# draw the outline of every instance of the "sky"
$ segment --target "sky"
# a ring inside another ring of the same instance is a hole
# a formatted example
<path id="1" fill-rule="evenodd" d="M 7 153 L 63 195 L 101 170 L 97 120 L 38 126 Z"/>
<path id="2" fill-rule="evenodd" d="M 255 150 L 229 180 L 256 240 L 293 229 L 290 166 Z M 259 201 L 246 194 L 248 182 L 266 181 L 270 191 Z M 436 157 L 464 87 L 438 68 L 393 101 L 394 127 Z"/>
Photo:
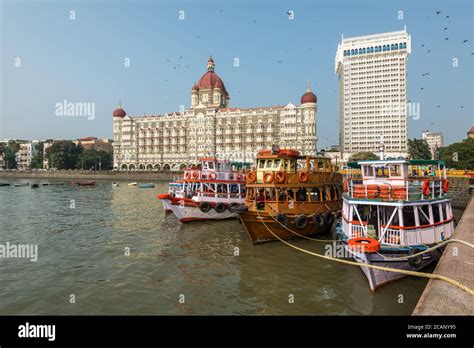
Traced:
<path id="1" fill-rule="evenodd" d="M 342 36 L 349 37 L 400 30 L 406 26 L 412 40 L 412 53 L 408 59 L 408 100 L 420 103 L 420 119 L 408 118 L 409 138 L 420 138 L 422 130 L 443 131 L 446 144 L 461 141 L 474 123 L 473 101 L 474 21 L 472 0 L 396 0 L 350 0 L 305 1 L 233 0 L 219 1 L 197 0 L 192 1 L 94 0 L 77 1 L 51 0 L 44 1 L 0 0 L 0 138 L 25 139 L 73 139 L 89 136 L 112 138 L 112 113 L 119 102 L 130 116 L 157 115 L 190 107 L 191 86 L 205 73 L 208 56 L 212 55 L 216 64 L 216 72 L 223 80 L 229 93 L 231 107 L 247 107 L 298 104 L 309 80 L 318 99 L 317 128 L 318 149 L 338 143 L 338 78 L 334 70 L 335 53 Z M 65 102 L 94 104 L 95 117 L 68 117 L 57 113 L 57 104 Z M 293 11 L 294 19 L 290 20 L 287 11 Z"/>

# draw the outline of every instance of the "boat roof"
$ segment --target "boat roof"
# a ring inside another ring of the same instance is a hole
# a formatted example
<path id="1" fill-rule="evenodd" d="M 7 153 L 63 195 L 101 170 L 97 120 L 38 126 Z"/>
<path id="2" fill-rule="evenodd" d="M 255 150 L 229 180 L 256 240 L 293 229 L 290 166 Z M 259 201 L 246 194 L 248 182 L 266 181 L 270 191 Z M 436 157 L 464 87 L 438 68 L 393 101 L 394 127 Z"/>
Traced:
<path id="1" fill-rule="evenodd" d="M 437 165 L 439 164 L 443 166 L 445 165 L 445 160 L 416 160 L 394 159 L 387 159 L 385 160 L 366 160 L 355 162 L 348 162 L 347 165 L 348 167 L 356 169 L 360 169 L 361 165 L 380 164 L 402 164 L 406 163 L 409 165 Z"/>

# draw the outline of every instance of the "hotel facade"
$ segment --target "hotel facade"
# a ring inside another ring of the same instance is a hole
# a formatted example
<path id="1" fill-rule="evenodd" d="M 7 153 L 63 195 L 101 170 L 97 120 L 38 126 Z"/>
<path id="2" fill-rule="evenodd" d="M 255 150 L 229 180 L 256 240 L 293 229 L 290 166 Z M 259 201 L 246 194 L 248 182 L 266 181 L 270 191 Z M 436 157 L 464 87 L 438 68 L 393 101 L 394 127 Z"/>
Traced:
<path id="1" fill-rule="evenodd" d="M 209 156 L 234 162 L 252 162 L 258 150 L 270 148 L 272 144 L 279 144 L 281 148 L 290 147 L 308 155 L 315 155 L 317 142 L 316 130 L 317 108 L 317 97 L 309 87 L 302 97 L 300 106 L 290 103 L 286 105 L 248 108 L 229 107 L 229 94 L 221 78 L 214 72 L 215 66 L 213 59 L 209 58 L 207 65 L 207 71 L 191 89 L 191 104 L 189 108 L 180 112 L 167 113 L 163 115 L 131 117 L 120 107 L 113 112 L 114 156 L 114 170 L 129 171 L 141 170 L 148 171 L 169 170 L 176 171 L 181 170 L 187 165 L 197 163 L 199 158 Z"/>
<path id="2" fill-rule="evenodd" d="M 371 152 L 378 153 L 381 140 L 385 146 L 385 154 L 390 157 L 407 156 L 407 62 L 408 56 L 411 52 L 411 38 L 405 30 L 343 39 L 338 46 L 335 59 L 335 71 L 339 76 L 339 138 L 341 155 L 346 161 L 351 154 L 359 152 Z"/>

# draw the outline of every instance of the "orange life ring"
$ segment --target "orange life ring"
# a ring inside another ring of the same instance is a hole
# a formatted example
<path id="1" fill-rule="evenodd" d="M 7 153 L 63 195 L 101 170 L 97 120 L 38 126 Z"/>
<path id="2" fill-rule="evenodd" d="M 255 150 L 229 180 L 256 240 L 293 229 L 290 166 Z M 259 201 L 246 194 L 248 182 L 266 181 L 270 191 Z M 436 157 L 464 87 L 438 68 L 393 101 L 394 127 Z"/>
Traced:
<path id="1" fill-rule="evenodd" d="M 448 179 L 445 179 L 443 182 L 443 192 L 446 193 L 448 192 L 449 188 L 449 183 Z"/>
<path id="2" fill-rule="evenodd" d="M 308 181 L 308 172 L 304 171 L 300 171 L 302 172 L 298 172 L 298 178 L 300 182 L 305 183 Z"/>
<path id="3" fill-rule="evenodd" d="M 237 176 L 237 180 L 240 181 L 242 181 L 243 177 L 243 175 L 242 174 L 238 174 Z"/>
<path id="4" fill-rule="evenodd" d="M 278 183 L 283 183 L 285 180 L 285 173 L 282 171 L 280 171 L 275 174 L 275 181 Z"/>
<path id="5" fill-rule="evenodd" d="M 356 249 L 361 252 L 366 252 L 370 253 L 379 251 L 380 249 L 380 244 L 377 239 L 372 238 L 360 237 L 356 237 L 358 238 L 353 238 L 348 240 L 347 244 L 352 250 L 352 248 Z"/>
<path id="6" fill-rule="evenodd" d="M 192 176 L 193 179 L 197 179 L 199 176 L 199 175 L 198 171 L 193 171 Z"/>
<path id="7" fill-rule="evenodd" d="M 422 191 L 423 195 L 428 196 L 430 193 L 430 184 L 428 180 L 425 180 L 423 184 Z"/>
<path id="8" fill-rule="evenodd" d="M 349 191 L 349 187 L 347 179 L 344 181 L 344 183 L 343 188 L 344 186 L 344 191 L 347 192 Z"/>
<path id="9" fill-rule="evenodd" d="M 268 172 L 264 174 L 264 182 L 267 183 L 272 183 L 274 179 L 274 173 L 272 172 Z"/>
<path id="10" fill-rule="evenodd" d="M 191 175 L 191 173 L 190 172 L 186 172 L 185 175 L 185 179 L 190 179 Z"/>
<path id="11" fill-rule="evenodd" d="M 216 173 L 215 172 L 211 172 L 209 175 L 209 178 L 212 180 L 216 179 Z"/>
<path id="12" fill-rule="evenodd" d="M 256 173 L 253 171 L 249 172 L 246 176 L 247 180 L 251 183 L 255 182 L 256 178 Z"/>

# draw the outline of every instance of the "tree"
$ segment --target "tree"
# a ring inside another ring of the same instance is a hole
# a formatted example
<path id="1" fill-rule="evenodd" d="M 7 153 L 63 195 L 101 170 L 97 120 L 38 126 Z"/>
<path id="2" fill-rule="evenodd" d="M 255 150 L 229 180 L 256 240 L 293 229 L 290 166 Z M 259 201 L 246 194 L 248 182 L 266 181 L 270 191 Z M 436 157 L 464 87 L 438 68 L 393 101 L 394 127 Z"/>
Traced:
<path id="1" fill-rule="evenodd" d="M 36 150 L 36 154 L 33 156 L 31 164 L 31 168 L 36 169 L 44 168 L 43 167 L 43 154 L 44 144 L 43 142 L 39 142 L 36 147 L 35 152 Z"/>
<path id="2" fill-rule="evenodd" d="M 79 167 L 79 158 L 83 151 L 83 149 L 81 146 L 77 146 L 71 141 L 66 141 L 57 141 L 50 147 L 46 151 L 46 155 L 51 168 L 64 169 L 74 169 Z"/>
<path id="3" fill-rule="evenodd" d="M 440 148 L 439 151 L 440 159 L 444 160 L 446 164 L 446 167 L 451 168 L 464 170 L 465 169 L 474 170 L 474 138 L 468 138 L 460 142 L 454 143 L 446 147 Z"/>
<path id="4" fill-rule="evenodd" d="M 86 149 L 81 155 L 78 162 L 78 168 L 86 169 L 87 170 L 91 169 L 98 170 L 105 170 L 109 169 L 112 165 L 112 155 L 104 151 L 97 151 L 94 149 Z"/>
<path id="5" fill-rule="evenodd" d="M 365 160 L 376 160 L 380 158 L 375 154 L 371 152 L 359 152 L 352 154 L 349 158 L 349 162 L 355 162 Z"/>
<path id="6" fill-rule="evenodd" d="M 411 160 L 412 159 L 431 159 L 432 155 L 428 144 L 426 140 L 418 139 L 408 140 L 408 141 L 408 152 Z"/>

